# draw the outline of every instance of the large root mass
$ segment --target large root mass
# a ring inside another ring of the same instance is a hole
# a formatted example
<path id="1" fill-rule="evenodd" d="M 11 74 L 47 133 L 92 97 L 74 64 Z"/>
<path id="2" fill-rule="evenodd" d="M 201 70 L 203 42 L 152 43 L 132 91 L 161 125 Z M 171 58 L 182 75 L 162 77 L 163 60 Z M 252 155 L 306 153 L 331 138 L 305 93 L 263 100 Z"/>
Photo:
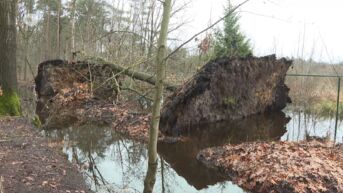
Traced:
<path id="1" fill-rule="evenodd" d="M 180 133 L 190 126 L 204 123 L 227 120 L 232 120 L 248 116 L 254 114 L 273 111 L 278 111 L 284 108 L 290 100 L 288 93 L 289 89 L 284 83 L 286 73 L 292 62 L 288 60 L 284 59 L 277 60 L 274 55 L 270 56 L 258 58 L 254 57 L 243 58 L 221 59 L 206 64 L 199 73 L 194 76 L 195 77 L 175 92 L 166 100 L 161 117 L 161 130 L 169 134 Z"/>

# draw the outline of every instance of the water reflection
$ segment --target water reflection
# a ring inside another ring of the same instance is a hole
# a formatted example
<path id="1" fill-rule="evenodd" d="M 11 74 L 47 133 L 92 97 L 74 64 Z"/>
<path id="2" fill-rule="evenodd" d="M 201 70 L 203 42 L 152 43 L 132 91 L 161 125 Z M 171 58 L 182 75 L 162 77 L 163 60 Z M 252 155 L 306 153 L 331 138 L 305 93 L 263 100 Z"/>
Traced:
<path id="1" fill-rule="evenodd" d="M 173 168 L 179 175 L 185 178 L 187 182 L 199 190 L 205 188 L 209 185 L 213 185 L 219 182 L 227 180 L 226 178 L 217 172 L 207 168 L 195 159 L 198 152 L 202 149 L 209 147 L 218 146 L 229 143 L 234 144 L 248 141 L 267 140 L 279 140 L 283 136 L 286 131 L 286 124 L 288 123 L 289 119 L 285 117 L 284 113 L 280 112 L 280 113 L 256 115 L 243 120 L 226 122 L 222 122 L 202 125 L 196 128 L 189 129 L 184 135 L 188 139 L 175 144 L 159 144 L 159 153 Z"/>
<path id="2" fill-rule="evenodd" d="M 286 115 L 292 118 L 287 125 L 287 132 L 282 138 L 282 140 L 291 141 L 300 141 L 305 140 L 308 138 L 325 138 L 323 139 L 333 140 L 334 136 L 335 124 L 335 117 L 322 117 L 319 115 L 307 113 L 300 111 L 286 111 Z M 336 139 L 336 142 L 343 143 L 343 130 L 342 123 L 340 120 L 338 123 L 338 127 Z"/>
<path id="3" fill-rule="evenodd" d="M 283 113 L 266 114 L 253 116 L 243 120 L 202 125 L 198 127 L 188 129 L 183 135 L 185 137 L 183 141 L 173 144 L 159 143 L 158 147 L 159 157 L 159 165 L 151 170 L 153 174 L 156 173 L 156 183 L 153 191 L 165 193 L 172 192 L 208 192 L 244 193 L 242 189 L 230 182 L 227 178 L 216 171 L 206 168 L 194 158 L 201 149 L 213 146 L 217 146 L 228 143 L 234 144 L 246 141 L 267 140 L 277 140 L 298 141 L 306 139 L 306 136 L 315 136 L 324 137 L 328 136 L 333 140 L 334 124 L 334 119 L 319 117 L 315 115 L 299 112 L 287 111 L 286 115 L 291 118 L 290 122 Z M 67 127 L 68 123 L 64 120 L 60 122 L 64 130 L 52 130 L 44 132 L 47 136 L 63 143 L 63 150 L 70 161 L 78 165 L 82 170 L 87 182 L 95 192 L 141 192 L 144 188 L 144 180 L 147 169 L 147 150 L 145 145 L 125 138 L 108 128 L 99 126 Z M 28 92 L 21 92 L 24 115 L 28 117 L 34 116 L 35 102 L 35 96 Z M 343 142 L 343 129 L 340 121 L 336 142 Z"/>
<path id="4" fill-rule="evenodd" d="M 154 168 L 150 168 L 153 175 L 156 170 L 156 183 L 154 188 L 155 192 L 244 192 L 242 189 L 228 181 L 228 179 L 217 171 L 206 168 L 196 160 L 196 154 L 202 149 L 208 147 L 221 145 L 227 143 L 239 143 L 243 141 L 268 140 L 278 140 L 286 131 L 286 125 L 288 120 L 283 113 L 265 115 L 257 115 L 244 120 L 203 125 L 199 127 L 187 130 L 184 134 L 184 140 L 173 144 L 159 143 L 158 147 L 159 159 L 159 164 Z M 46 135 L 63 143 L 63 150 L 66 154 L 71 162 L 76 163 L 83 170 L 87 182 L 95 192 L 141 192 L 144 188 L 144 180 L 147 169 L 147 150 L 145 145 L 125 138 L 109 129 L 104 127 L 90 126 L 83 127 L 75 128 L 70 127 L 63 130 L 45 131 Z"/>

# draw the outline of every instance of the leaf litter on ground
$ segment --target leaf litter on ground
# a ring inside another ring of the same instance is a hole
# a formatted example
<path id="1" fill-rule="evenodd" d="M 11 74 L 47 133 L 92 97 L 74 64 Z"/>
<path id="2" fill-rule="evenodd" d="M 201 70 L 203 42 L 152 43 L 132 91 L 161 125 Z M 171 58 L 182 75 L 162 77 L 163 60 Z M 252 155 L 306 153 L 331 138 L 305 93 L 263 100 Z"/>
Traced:
<path id="1" fill-rule="evenodd" d="M 301 142 L 253 142 L 236 145 L 227 145 L 219 147 L 208 148 L 199 152 L 197 159 L 209 167 L 217 169 L 226 174 L 232 180 L 240 186 L 252 192 L 265 193 L 332 193 L 339 193 L 343 192 L 343 145 L 336 145 L 334 148 L 332 143 L 327 143 L 316 141 L 305 141 Z"/>

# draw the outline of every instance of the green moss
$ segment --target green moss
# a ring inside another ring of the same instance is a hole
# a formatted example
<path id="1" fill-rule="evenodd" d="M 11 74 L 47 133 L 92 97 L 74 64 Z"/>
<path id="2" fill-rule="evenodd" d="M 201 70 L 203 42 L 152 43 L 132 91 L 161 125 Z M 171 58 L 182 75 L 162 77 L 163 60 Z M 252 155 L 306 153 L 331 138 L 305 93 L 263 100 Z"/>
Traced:
<path id="1" fill-rule="evenodd" d="M 36 114 L 32 119 L 32 123 L 35 127 L 40 128 L 41 128 L 42 124 L 38 116 Z"/>
<path id="2" fill-rule="evenodd" d="M 223 102 L 225 103 L 223 104 L 230 106 L 235 105 L 237 101 L 236 100 L 234 97 L 231 96 L 229 97 L 224 98 Z"/>
<path id="3" fill-rule="evenodd" d="M 18 96 L 16 92 L 12 91 L 4 91 L 3 95 L 1 96 L 0 97 L 0 116 L 18 116 L 21 114 L 20 111 L 20 101 Z"/>

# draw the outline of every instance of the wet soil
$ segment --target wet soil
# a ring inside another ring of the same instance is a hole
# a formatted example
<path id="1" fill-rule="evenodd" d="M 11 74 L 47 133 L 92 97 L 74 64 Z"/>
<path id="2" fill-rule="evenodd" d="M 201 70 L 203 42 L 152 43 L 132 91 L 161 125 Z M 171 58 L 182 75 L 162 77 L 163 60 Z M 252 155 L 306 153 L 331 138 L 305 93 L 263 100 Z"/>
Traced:
<path id="1" fill-rule="evenodd" d="M 23 118 L 15 117 L 1 117 L 0 122 L 0 193 L 44 193 L 48 192 L 55 193 L 55 192 L 86 193 L 91 192 L 86 185 L 82 175 L 78 171 L 76 165 L 72 165 L 62 154 L 58 144 L 43 138 L 40 134 L 28 121 Z"/>

